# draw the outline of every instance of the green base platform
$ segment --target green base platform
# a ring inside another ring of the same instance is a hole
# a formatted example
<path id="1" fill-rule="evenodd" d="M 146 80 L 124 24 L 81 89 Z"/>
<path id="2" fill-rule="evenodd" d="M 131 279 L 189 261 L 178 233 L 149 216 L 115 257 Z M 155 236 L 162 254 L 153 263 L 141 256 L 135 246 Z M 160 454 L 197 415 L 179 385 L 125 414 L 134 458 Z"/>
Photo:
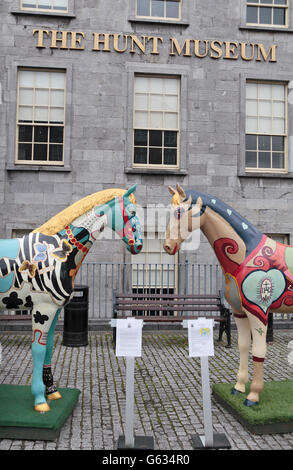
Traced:
<path id="1" fill-rule="evenodd" d="M 44 413 L 39 413 L 34 410 L 34 400 L 32 395 L 30 386 L 12 385 L 0 384 L 0 438 L 12 439 L 39 440 L 54 440 L 59 436 L 61 428 L 68 417 L 71 413 L 78 400 L 80 390 L 67 388 L 59 388 L 62 398 L 58 400 L 54 400 L 48 401 L 51 411 Z"/>
<path id="2" fill-rule="evenodd" d="M 246 388 L 246 393 L 234 395 L 230 394 L 235 384 L 215 384 L 212 388 L 214 398 L 226 409 L 245 427 L 254 434 L 260 434 L 293 433 L 293 381 L 277 381 L 275 382 L 265 382 L 263 391 L 260 395 L 260 400 L 259 404 L 252 407 L 248 407 L 243 404 L 246 397 L 250 390 L 249 384 Z"/>

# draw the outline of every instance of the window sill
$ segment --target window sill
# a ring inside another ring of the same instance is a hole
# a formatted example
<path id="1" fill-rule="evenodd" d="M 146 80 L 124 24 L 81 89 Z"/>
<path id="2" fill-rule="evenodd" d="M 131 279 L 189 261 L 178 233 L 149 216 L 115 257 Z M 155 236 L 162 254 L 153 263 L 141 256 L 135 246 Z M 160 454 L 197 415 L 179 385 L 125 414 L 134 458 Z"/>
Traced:
<path id="1" fill-rule="evenodd" d="M 275 27 L 266 26 L 250 25 L 242 24 L 238 26 L 239 30 L 243 30 L 260 31 L 268 32 L 287 33 L 291 34 L 293 33 L 293 29 L 285 27 L 283 28 L 277 26 Z"/>
<path id="2" fill-rule="evenodd" d="M 238 175 L 240 177 L 267 178 L 273 178 L 292 179 L 293 177 L 293 172 L 281 173 L 275 172 L 277 173 L 255 172 L 251 171 L 247 172 L 243 171 L 244 172 L 239 172 Z"/>
<path id="3" fill-rule="evenodd" d="M 14 15 L 29 15 L 42 16 L 55 17 L 59 17 L 71 19 L 76 18 L 76 15 L 70 13 L 60 12 L 51 12 L 39 11 L 23 10 L 13 9 L 9 12 Z"/>
<path id="4" fill-rule="evenodd" d="M 56 166 L 50 165 L 52 166 L 41 165 L 36 164 L 38 165 L 29 164 L 31 165 L 19 164 L 11 165 L 7 164 L 5 169 L 8 171 L 36 171 L 41 172 L 39 171 L 60 172 L 70 172 L 72 171 L 71 167 L 67 166 Z"/>
<path id="5" fill-rule="evenodd" d="M 142 23 L 166 25 L 173 25 L 185 27 L 187 27 L 191 24 L 189 22 L 180 20 L 170 20 L 151 18 L 145 18 L 129 17 L 128 20 L 131 23 Z"/>
<path id="6" fill-rule="evenodd" d="M 167 169 L 159 168 L 146 168 L 144 167 L 140 168 L 137 167 L 133 168 L 125 168 L 124 172 L 127 174 L 140 174 L 149 175 L 171 175 L 184 176 L 188 174 L 189 173 L 185 170 L 181 169 L 171 169 L 165 168 Z"/>

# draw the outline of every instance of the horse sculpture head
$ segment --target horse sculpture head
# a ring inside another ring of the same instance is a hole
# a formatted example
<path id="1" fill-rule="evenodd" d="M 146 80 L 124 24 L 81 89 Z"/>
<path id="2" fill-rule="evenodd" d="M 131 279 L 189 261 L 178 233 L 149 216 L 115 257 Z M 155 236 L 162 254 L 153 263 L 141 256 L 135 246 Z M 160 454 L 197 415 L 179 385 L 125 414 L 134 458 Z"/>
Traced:
<path id="1" fill-rule="evenodd" d="M 121 196 L 117 196 L 105 204 L 95 207 L 95 215 L 100 216 L 106 215 L 107 219 L 107 224 L 111 229 L 117 233 L 126 244 L 127 248 L 132 254 L 136 254 L 140 252 L 143 246 L 143 242 L 141 232 L 141 227 L 139 219 L 136 214 L 136 207 L 134 193 L 136 186 L 135 184 Z"/>
<path id="2" fill-rule="evenodd" d="M 170 221 L 166 231 L 164 245 L 164 249 L 168 254 L 173 255 L 180 249 L 181 244 L 191 233 L 193 231 L 200 228 L 200 223 L 203 203 L 201 198 L 199 196 L 195 204 L 193 203 L 191 195 L 187 195 L 181 186 L 178 183 L 176 186 L 177 190 L 176 190 L 170 186 L 168 187 L 169 191 L 172 196 Z"/>

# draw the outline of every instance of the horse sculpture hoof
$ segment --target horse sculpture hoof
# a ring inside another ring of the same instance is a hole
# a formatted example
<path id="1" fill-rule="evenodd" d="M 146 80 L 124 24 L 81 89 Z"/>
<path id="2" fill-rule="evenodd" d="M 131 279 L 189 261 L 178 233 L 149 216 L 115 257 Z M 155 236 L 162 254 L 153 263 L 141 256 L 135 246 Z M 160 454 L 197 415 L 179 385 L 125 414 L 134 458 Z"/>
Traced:
<path id="1" fill-rule="evenodd" d="M 50 409 L 49 405 L 45 402 L 45 403 L 38 404 L 34 406 L 35 411 L 42 413 L 50 411 Z"/>
<path id="2" fill-rule="evenodd" d="M 61 398 L 62 398 L 62 396 L 59 391 L 57 391 L 48 395 L 47 396 L 48 399 L 51 400 L 57 400 Z"/>
<path id="3" fill-rule="evenodd" d="M 252 401 L 247 399 L 244 401 L 244 405 L 250 407 L 257 405 L 258 405 L 258 402 Z"/>
<path id="4" fill-rule="evenodd" d="M 244 393 L 245 392 L 242 392 L 234 388 L 233 388 L 231 392 L 232 395 L 236 395 Z"/>

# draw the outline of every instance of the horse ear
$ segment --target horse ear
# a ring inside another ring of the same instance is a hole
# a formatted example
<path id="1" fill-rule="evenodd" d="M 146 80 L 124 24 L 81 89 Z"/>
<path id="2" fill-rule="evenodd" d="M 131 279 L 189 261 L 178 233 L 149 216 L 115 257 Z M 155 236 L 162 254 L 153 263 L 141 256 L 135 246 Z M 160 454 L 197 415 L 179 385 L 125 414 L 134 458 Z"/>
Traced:
<path id="1" fill-rule="evenodd" d="M 198 197 L 196 202 L 197 203 L 195 204 L 200 206 L 201 209 L 203 205 L 203 202 L 201 198 L 202 197 Z"/>
<path id="2" fill-rule="evenodd" d="M 136 191 L 136 186 L 138 185 L 134 184 L 133 186 L 129 188 L 123 196 L 123 197 L 127 197 L 131 194 Z"/>
<path id="3" fill-rule="evenodd" d="M 172 195 L 176 194 L 176 190 L 170 186 L 168 186 L 168 189 L 171 195 L 174 196 Z"/>
<path id="4" fill-rule="evenodd" d="M 178 193 L 182 199 L 182 200 L 186 199 L 186 195 L 184 190 L 183 189 L 179 184 L 178 182 L 176 185 L 176 186 Z"/>

